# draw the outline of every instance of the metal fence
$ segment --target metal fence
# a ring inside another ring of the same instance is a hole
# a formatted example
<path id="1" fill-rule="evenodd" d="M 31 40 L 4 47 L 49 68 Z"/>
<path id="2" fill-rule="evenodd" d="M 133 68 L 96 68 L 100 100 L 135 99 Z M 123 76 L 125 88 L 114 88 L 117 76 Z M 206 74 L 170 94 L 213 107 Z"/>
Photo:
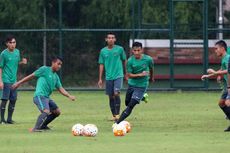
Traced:
<path id="1" fill-rule="evenodd" d="M 224 25 L 224 28 L 220 29 L 219 30 L 218 25 L 208 25 L 208 0 L 199 0 L 202 19 L 202 23 L 192 25 L 176 23 L 175 14 L 175 3 L 186 2 L 197 2 L 197 0 L 193 1 L 173 0 L 168 0 L 168 17 L 169 21 L 167 25 L 147 24 L 142 22 L 142 17 L 145 12 L 142 11 L 141 4 L 142 0 L 130 0 L 132 8 L 132 14 L 131 18 L 138 18 L 132 21 L 131 28 L 120 29 L 122 28 L 116 29 L 103 28 L 97 29 L 89 28 L 64 28 L 62 25 L 62 13 L 66 10 L 62 10 L 62 0 L 58 1 L 59 8 L 58 23 L 58 28 L 26 29 L 0 29 L 1 34 L 0 41 L 3 42 L 4 37 L 9 33 L 14 34 L 17 39 L 17 46 L 21 51 L 23 56 L 28 57 L 28 65 L 19 68 L 19 78 L 33 72 L 37 68 L 45 64 L 49 65 L 49 57 L 53 55 L 61 55 L 64 59 L 63 67 L 60 73 L 64 86 L 73 89 L 97 89 L 98 71 L 98 66 L 97 62 L 100 49 L 106 45 L 104 39 L 107 32 L 112 31 L 116 33 L 117 43 L 118 44 L 124 47 L 128 56 L 130 55 L 130 40 L 141 39 L 166 39 L 170 40 L 170 46 L 168 50 L 169 54 L 169 61 L 165 63 L 157 62 L 155 64 L 155 71 L 156 75 L 161 73 L 168 74 L 169 78 L 162 79 L 162 78 L 157 79 L 155 85 L 150 85 L 150 89 L 176 89 L 180 88 L 195 89 L 200 88 L 198 89 L 219 88 L 213 81 L 209 81 L 203 82 L 196 78 L 176 78 L 177 75 L 187 73 L 188 69 L 190 68 L 201 74 L 205 72 L 209 65 L 208 52 L 208 39 L 216 38 L 218 33 L 224 33 L 224 38 L 229 37 L 229 33 L 230 29 L 228 25 Z M 186 66 L 182 64 L 177 65 L 175 61 L 175 53 L 178 45 L 184 42 L 175 42 L 177 38 L 186 39 L 203 39 L 202 46 L 202 60 L 199 64 L 189 63 Z M 34 81 L 23 86 L 26 88 L 33 88 L 35 82 Z M 4 50 L 4 44 L 2 44 L 0 49 Z M 212 66 L 217 67 L 219 63 L 216 63 Z M 188 30 L 182 31 L 187 28 Z M 126 87 L 126 82 L 124 87 Z"/>

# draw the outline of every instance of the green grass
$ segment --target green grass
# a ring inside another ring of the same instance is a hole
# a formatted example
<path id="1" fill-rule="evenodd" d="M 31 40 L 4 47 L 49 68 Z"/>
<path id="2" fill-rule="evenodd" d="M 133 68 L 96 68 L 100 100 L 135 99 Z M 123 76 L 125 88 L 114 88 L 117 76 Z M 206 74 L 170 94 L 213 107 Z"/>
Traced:
<path id="1" fill-rule="evenodd" d="M 217 104 L 220 94 L 216 92 L 199 92 L 171 93 L 165 92 L 159 93 L 149 92 L 149 101 L 147 104 L 143 103 L 137 106 L 127 120 L 133 125 L 131 133 L 123 137 L 114 137 L 112 131 L 112 122 L 107 120 L 111 116 L 107 99 L 103 92 L 70 92 L 77 96 L 77 101 L 73 102 L 55 92 L 52 97 L 59 106 L 62 112 L 61 116 L 51 123 L 52 131 L 40 133 L 29 133 L 28 128 L 33 127 L 39 112 L 32 102 L 33 92 L 24 92 L 20 91 L 13 119 L 18 123 L 13 125 L 0 125 L 0 153 L 42 153 L 47 152 L 52 153 L 56 152 L 61 153 L 113 153 L 117 152 L 128 153 L 217 153 L 225 153 L 229 151 L 229 140 L 230 134 L 222 131 L 229 125 L 229 121 L 224 119 L 224 115 L 219 108 Z M 92 123 L 97 125 L 99 132 L 96 137 L 75 137 L 71 135 L 71 127 L 76 123 L 81 123 L 83 124 Z M 122 94 L 122 109 L 124 109 L 124 91 Z"/>

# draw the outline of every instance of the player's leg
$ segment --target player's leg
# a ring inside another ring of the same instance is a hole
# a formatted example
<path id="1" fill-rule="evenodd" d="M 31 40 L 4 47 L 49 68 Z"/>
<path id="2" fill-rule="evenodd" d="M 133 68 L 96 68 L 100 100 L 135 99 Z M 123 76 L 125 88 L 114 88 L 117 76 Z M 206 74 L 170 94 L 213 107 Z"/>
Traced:
<path id="1" fill-rule="evenodd" d="M 228 107 L 225 103 L 226 100 L 229 99 L 230 99 L 230 94 L 228 97 L 228 94 L 227 89 L 225 92 L 224 90 L 219 101 L 219 106 L 222 110 L 228 119 L 230 119 L 230 107 Z"/>
<path id="2" fill-rule="evenodd" d="M 132 95 L 132 97 L 126 108 L 122 113 L 120 118 L 118 119 L 117 124 L 118 124 L 122 121 L 126 119 L 132 112 L 133 108 L 137 105 L 135 104 L 139 104 L 140 100 L 142 99 L 145 92 L 146 88 L 134 87 L 134 91 Z"/>
<path id="3" fill-rule="evenodd" d="M 227 90 L 224 90 L 219 101 L 219 106 L 222 110 L 228 119 L 230 119 L 230 104 L 228 107 L 228 101 L 230 101 L 230 94 L 229 96 Z M 230 126 L 228 127 L 223 131 L 228 132 L 230 131 Z"/>
<path id="4" fill-rule="evenodd" d="M 114 94 L 113 87 L 114 89 L 113 83 L 114 85 L 113 80 L 106 80 L 106 94 L 108 95 L 109 99 L 109 104 L 112 115 L 112 119 L 110 120 L 114 120 L 115 118 L 115 103 Z"/>
<path id="5" fill-rule="evenodd" d="M 8 100 L 9 100 L 10 92 L 10 88 L 9 84 L 4 83 L 3 91 L 2 92 L 2 96 L 1 100 L 2 100 L 0 107 L 1 115 L 1 124 L 5 124 L 6 123 L 5 116 L 6 105 Z"/>
<path id="6" fill-rule="evenodd" d="M 120 110 L 121 101 L 120 97 L 120 93 L 122 86 L 123 82 L 123 78 L 119 78 L 115 80 L 114 81 L 114 96 L 115 110 L 115 119 L 118 119 L 119 118 Z"/>
<path id="7" fill-rule="evenodd" d="M 226 97 L 226 100 L 224 102 L 224 107 L 222 107 L 222 109 L 226 115 L 229 120 L 230 118 L 230 95 L 229 93 Z M 230 132 L 230 126 L 229 126 L 223 131 L 227 132 Z"/>
<path id="8" fill-rule="evenodd" d="M 134 88 L 131 86 L 129 86 L 126 92 L 125 100 L 125 104 L 127 107 L 130 101 L 131 101 L 132 95 L 134 91 Z"/>
<path id="9" fill-rule="evenodd" d="M 48 130 L 50 129 L 47 125 L 50 123 L 57 117 L 61 114 L 61 112 L 57 105 L 56 104 L 53 100 L 50 100 L 49 103 L 50 110 L 50 114 L 48 115 L 41 128 L 42 129 Z"/>
<path id="10" fill-rule="evenodd" d="M 38 117 L 36 123 L 34 127 L 31 131 L 32 132 L 36 132 L 42 130 L 41 128 L 43 125 L 45 121 L 50 113 L 49 102 L 49 98 L 48 98 L 41 96 L 37 96 L 33 98 L 34 102 L 40 111 L 41 113 Z"/>
<path id="11" fill-rule="evenodd" d="M 13 113 L 15 109 L 15 106 L 17 98 L 17 91 L 16 90 L 11 88 L 10 91 L 9 103 L 8 110 L 8 114 L 7 123 L 10 124 L 14 124 L 14 121 L 12 119 Z"/>

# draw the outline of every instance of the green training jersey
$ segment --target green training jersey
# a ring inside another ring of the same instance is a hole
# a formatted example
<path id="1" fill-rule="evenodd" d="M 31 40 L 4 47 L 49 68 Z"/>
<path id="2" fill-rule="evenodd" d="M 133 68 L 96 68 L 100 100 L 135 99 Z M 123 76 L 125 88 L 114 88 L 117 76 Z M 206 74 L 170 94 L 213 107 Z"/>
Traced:
<path id="1" fill-rule="evenodd" d="M 143 54 L 141 58 L 142 59 L 136 59 L 134 55 L 131 56 L 128 60 L 126 68 L 127 68 L 127 73 L 138 74 L 138 73 L 142 73 L 144 71 L 150 72 L 150 68 L 153 68 L 154 64 L 152 57 L 151 57 L 147 55 Z M 149 83 L 149 76 L 142 76 L 144 77 L 129 78 L 128 80 L 128 84 L 132 86 L 141 87 L 147 87 Z"/>
<path id="2" fill-rule="evenodd" d="M 108 49 L 108 47 L 104 47 L 100 52 L 98 64 L 103 64 L 105 69 L 105 74 L 106 80 L 114 80 L 121 77 L 124 77 L 123 68 L 122 60 L 123 61 L 127 60 L 126 59 L 126 55 L 124 50 L 123 47 L 122 47 L 118 45 L 114 45 L 112 49 Z"/>
<path id="3" fill-rule="evenodd" d="M 223 58 L 222 56 L 221 63 L 221 69 L 223 70 L 227 70 L 228 68 L 228 64 L 230 55 L 228 54 L 226 54 Z M 224 81 L 223 79 L 224 83 L 224 87 L 227 88 L 227 83 L 228 81 L 227 74 L 224 74 Z"/>
<path id="4" fill-rule="evenodd" d="M 17 80 L 17 75 L 18 65 L 21 59 L 20 58 L 20 51 L 17 49 L 12 50 L 14 51 L 8 51 L 10 50 L 6 49 L 2 51 L 0 57 L 0 67 L 2 70 L 2 81 L 5 83 L 15 83 Z"/>
<path id="5" fill-rule="evenodd" d="M 42 96 L 49 97 L 54 89 L 58 89 L 58 88 L 62 87 L 62 85 L 60 81 L 60 79 L 56 72 L 53 72 L 51 67 L 46 66 L 42 66 L 34 72 L 35 76 L 38 77 L 36 88 L 36 90 L 34 96 Z"/>

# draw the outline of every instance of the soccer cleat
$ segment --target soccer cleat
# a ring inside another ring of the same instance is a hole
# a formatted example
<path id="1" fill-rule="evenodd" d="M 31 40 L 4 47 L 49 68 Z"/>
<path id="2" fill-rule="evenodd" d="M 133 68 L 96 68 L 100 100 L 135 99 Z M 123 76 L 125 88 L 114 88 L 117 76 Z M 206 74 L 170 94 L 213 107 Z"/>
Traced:
<path id="1" fill-rule="evenodd" d="M 148 94 L 146 92 L 143 96 L 142 101 L 145 101 L 143 102 L 148 103 Z"/>
<path id="2" fill-rule="evenodd" d="M 112 130 L 115 126 L 119 125 L 115 122 L 112 126 Z"/>
<path id="3" fill-rule="evenodd" d="M 114 117 L 113 115 L 111 119 L 107 119 L 110 121 L 117 121 L 118 120 L 120 116 L 118 115 L 114 115 Z"/>
<path id="4" fill-rule="evenodd" d="M 30 128 L 29 131 L 29 132 L 33 133 L 34 132 L 43 132 L 43 130 L 41 129 Z"/>
<path id="5" fill-rule="evenodd" d="M 230 132 L 230 126 L 229 126 L 223 131 L 226 132 Z"/>
<path id="6" fill-rule="evenodd" d="M 1 119 L 0 124 L 6 124 L 8 123 L 4 120 L 2 120 Z"/>
<path id="7" fill-rule="evenodd" d="M 5 123 L 10 124 L 15 124 L 15 121 L 11 120 L 7 120 L 7 122 Z"/>

